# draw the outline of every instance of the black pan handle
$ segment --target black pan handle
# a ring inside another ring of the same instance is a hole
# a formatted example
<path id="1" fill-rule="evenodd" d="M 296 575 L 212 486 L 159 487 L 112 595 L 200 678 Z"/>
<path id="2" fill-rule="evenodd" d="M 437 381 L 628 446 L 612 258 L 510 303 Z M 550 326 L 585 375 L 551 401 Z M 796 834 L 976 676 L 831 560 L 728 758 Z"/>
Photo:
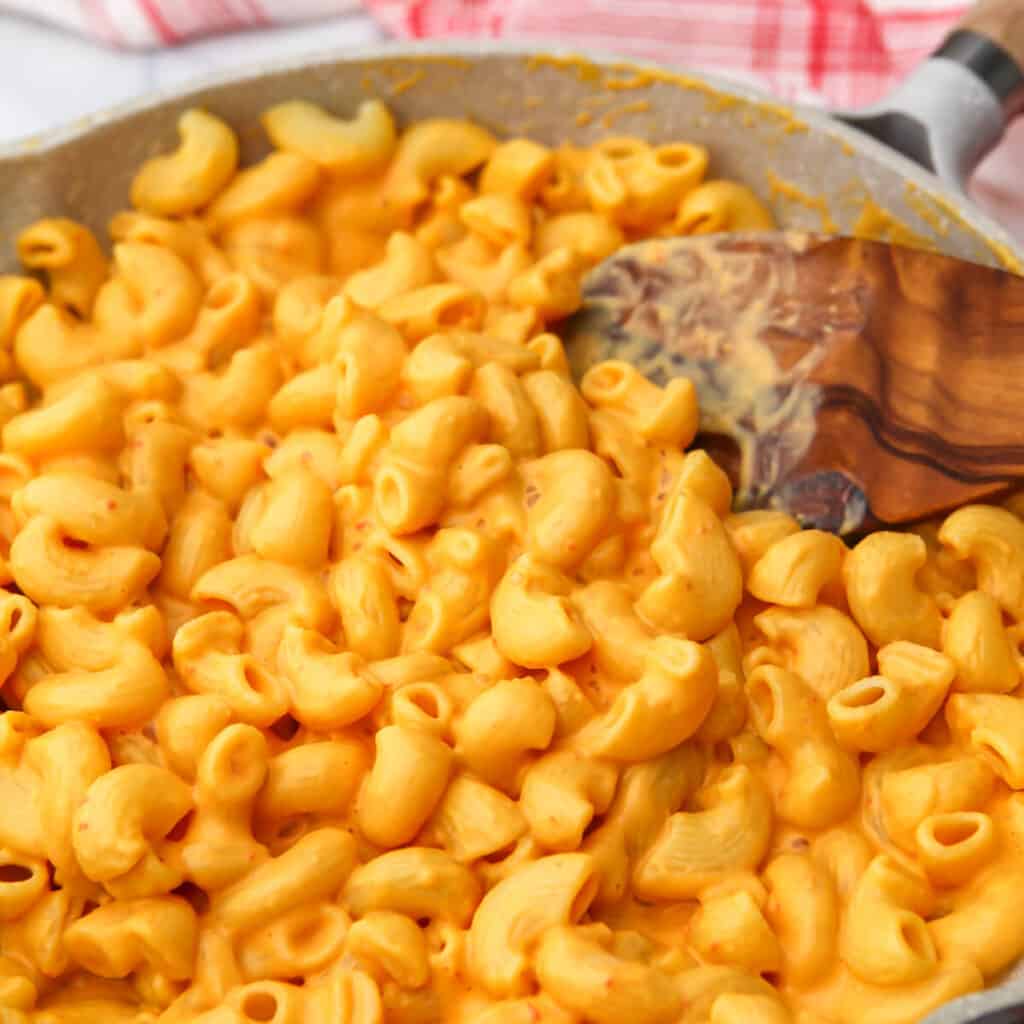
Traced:
<path id="1" fill-rule="evenodd" d="M 1012 116 L 1019 110 L 1024 98 L 1024 55 L 1019 61 L 1011 51 L 989 36 L 973 28 L 961 27 L 953 31 L 933 54 L 933 58 L 941 58 L 958 64 L 968 70 L 984 83 L 1007 112 L 1008 116 Z"/>
<path id="2" fill-rule="evenodd" d="M 971 9 L 936 51 L 884 100 L 865 110 L 840 114 L 841 119 L 865 131 L 935 172 L 945 182 L 963 192 L 970 175 L 987 152 L 1000 141 L 1010 120 L 1024 110 L 1024 0 L 982 0 Z"/>
<path id="3" fill-rule="evenodd" d="M 947 38 L 936 54 L 964 65 L 977 75 L 1002 102 L 1017 110 L 1024 101 L 1024 5 L 1020 0 L 980 0 L 964 17 L 956 30 Z"/>

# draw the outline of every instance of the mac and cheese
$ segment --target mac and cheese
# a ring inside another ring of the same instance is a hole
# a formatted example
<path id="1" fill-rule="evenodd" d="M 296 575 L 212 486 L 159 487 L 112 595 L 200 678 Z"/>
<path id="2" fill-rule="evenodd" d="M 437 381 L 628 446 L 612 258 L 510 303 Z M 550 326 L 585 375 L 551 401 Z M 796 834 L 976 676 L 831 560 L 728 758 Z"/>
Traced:
<path id="1" fill-rule="evenodd" d="M 400 129 L 380 101 L 338 114 L 295 100 L 264 114 L 271 155 L 240 171 L 235 132 L 212 112 L 183 113 L 178 148 L 143 165 L 130 190 L 134 207 L 111 221 L 112 257 L 85 227 L 62 217 L 30 224 L 16 242 L 26 274 L 0 277 L 0 926 L 0 1018 L 14 1022 L 445 1024 L 910 1024 L 950 997 L 979 988 L 1024 952 L 1024 699 L 1019 692 L 1024 634 L 1024 524 L 1008 507 L 964 507 L 933 531 L 874 534 L 852 548 L 775 510 L 732 514 L 729 478 L 693 443 L 699 412 L 690 380 L 654 385 L 625 362 L 603 362 L 573 383 L 556 323 L 580 304 L 582 275 L 629 239 L 771 226 L 771 215 L 744 185 L 710 178 L 703 147 L 610 137 L 587 147 L 504 140 L 467 121 L 434 118 Z"/>

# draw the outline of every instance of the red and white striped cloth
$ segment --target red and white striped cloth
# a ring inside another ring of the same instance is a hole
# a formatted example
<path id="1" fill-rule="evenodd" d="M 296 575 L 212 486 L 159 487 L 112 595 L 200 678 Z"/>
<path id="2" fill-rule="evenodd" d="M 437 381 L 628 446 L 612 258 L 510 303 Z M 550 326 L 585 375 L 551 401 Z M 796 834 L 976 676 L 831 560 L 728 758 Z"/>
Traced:
<path id="1" fill-rule="evenodd" d="M 259 28 L 286 22 L 309 20 L 326 17 L 358 8 L 361 0 L 0 0 L 0 11 L 9 10 L 36 19 L 50 21 L 62 27 L 96 39 L 113 47 L 128 49 L 148 49 L 174 45 L 199 37 L 251 28 Z"/>
<path id="2" fill-rule="evenodd" d="M 369 7 L 394 33 L 419 37 L 465 35 L 533 37 L 571 41 L 572 45 L 632 54 L 730 76 L 771 91 L 785 99 L 854 107 L 878 98 L 939 43 L 954 22 L 969 5 L 945 0 L 418 0 L 369 0 Z"/>
<path id="3" fill-rule="evenodd" d="M 786 99 L 853 106 L 876 100 L 939 42 L 968 4 L 951 0 L 362 0 L 372 13 L 395 35 L 417 37 L 473 36 L 538 38 L 645 57 L 725 74 L 769 90 Z M 357 8 L 361 0 L 0 0 L 1 7 L 59 23 L 119 48 L 150 48 L 177 44 L 197 36 L 330 16 Z"/>

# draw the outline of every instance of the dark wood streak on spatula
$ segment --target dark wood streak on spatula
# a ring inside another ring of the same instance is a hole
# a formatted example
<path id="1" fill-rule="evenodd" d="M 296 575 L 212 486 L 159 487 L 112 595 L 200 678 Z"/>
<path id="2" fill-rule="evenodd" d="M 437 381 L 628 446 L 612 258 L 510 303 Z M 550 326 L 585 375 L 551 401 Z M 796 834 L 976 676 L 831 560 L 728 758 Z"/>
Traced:
<path id="1" fill-rule="evenodd" d="M 894 426 L 877 404 L 858 390 L 841 386 L 827 386 L 822 406 L 823 411 L 846 409 L 863 419 L 879 446 L 894 455 L 932 467 L 968 484 L 1006 484 L 1008 477 L 1007 465 L 1012 465 L 1021 456 L 1021 449 L 1010 446 L 965 446 L 945 442 L 933 435 Z"/>
<path id="2" fill-rule="evenodd" d="M 859 240 L 784 233 L 654 240 L 628 247 L 594 270 L 586 282 L 584 309 L 568 324 L 567 345 L 577 374 L 599 359 L 623 357 L 657 381 L 682 373 L 694 378 L 702 402 L 702 430 L 728 438 L 744 456 L 731 464 L 740 506 L 783 505 L 810 521 L 846 532 L 881 523 L 902 523 L 996 493 L 1024 475 L 1024 278 L 931 253 Z"/>

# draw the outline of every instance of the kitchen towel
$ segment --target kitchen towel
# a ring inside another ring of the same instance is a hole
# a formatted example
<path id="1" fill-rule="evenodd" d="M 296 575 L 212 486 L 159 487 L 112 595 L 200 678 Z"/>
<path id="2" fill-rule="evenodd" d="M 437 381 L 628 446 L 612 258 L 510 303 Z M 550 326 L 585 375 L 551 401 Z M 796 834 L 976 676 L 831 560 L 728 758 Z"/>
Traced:
<path id="1" fill-rule="evenodd" d="M 129 49 L 146 49 L 175 45 L 197 37 L 267 26 L 285 22 L 312 20 L 350 11 L 360 6 L 360 0 L 0 0 L 0 11 L 11 11 L 36 19 L 51 22 L 61 27 L 96 39 L 113 47 Z"/>
<path id="2" fill-rule="evenodd" d="M 554 0 L 369 0 L 369 6 L 392 33 L 420 37 L 460 35 L 508 36 L 562 40 L 585 47 L 640 56 L 728 76 L 765 89 L 790 101 L 827 103 L 834 106 L 858 106 L 879 98 L 937 45 L 968 4 L 936 0 Z"/>
<path id="3" fill-rule="evenodd" d="M 935 46 L 968 4 L 946 0 L 364 0 L 366 6 L 392 34 L 411 37 L 475 36 L 533 38 L 646 57 L 721 74 L 765 88 L 788 100 L 856 107 L 879 97 Z M 47 20 L 120 48 L 151 48 L 175 45 L 199 36 L 318 18 L 353 10 L 361 0 L 0 0 L 0 8 Z"/>

